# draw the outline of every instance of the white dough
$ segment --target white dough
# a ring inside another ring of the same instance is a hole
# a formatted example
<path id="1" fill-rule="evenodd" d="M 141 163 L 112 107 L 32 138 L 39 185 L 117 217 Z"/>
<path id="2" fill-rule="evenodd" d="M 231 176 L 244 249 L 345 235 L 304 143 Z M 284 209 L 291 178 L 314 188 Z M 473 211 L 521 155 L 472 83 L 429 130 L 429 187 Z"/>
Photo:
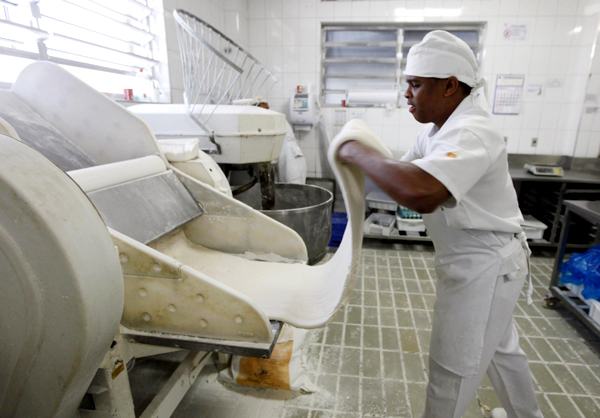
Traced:
<path id="1" fill-rule="evenodd" d="M 155 249 L 244 294 L 254 301 L 265 313 L 269 319 L 276 319 L 300 328 L 313 328 L 323 326 L 329 322 L 337 311 L 345 306 L 354 287 L 363 235 L 364 191 L 364 175 L 354 166 L 338 162 L 336 157 L 337 151 L 342 144 L 351 140 L 356 140 L 386 155 L 391 156 L 390 152 L 362 121 L 352 119 L 343 129 L 331 144 L 328 157 L 338 179 L 346 202 L 349 218 L 349 223 L 340 247 L 331 260 L 324 264 L 316 266 L 255 261 L 212 250 L 193 243 L 187 239 L 183 231 L 177 231 L 151 246 Z"/>

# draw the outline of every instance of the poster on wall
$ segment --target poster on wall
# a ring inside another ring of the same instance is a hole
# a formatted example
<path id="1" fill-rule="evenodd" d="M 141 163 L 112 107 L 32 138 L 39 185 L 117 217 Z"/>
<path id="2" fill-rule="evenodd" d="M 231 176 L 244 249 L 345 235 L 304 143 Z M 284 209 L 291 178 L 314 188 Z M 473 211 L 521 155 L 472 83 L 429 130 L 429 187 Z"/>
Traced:
<path id="1" fill-rule="evenodd" d="M 493 106 L 493 113 L 500 115 L 516 115 L 520 114 L 525 76 L 521 75 L 498 75 L 496 81 Z"/>
<path id="2" fill-rule="evenodd" d="M 510 41 L 523 42 L 527 40 L 527 35 L 529 31 L 528 24 L 524 23 L 505 23 L 503 29 L 502 35 L 502 39 L 506 41 Z"/>

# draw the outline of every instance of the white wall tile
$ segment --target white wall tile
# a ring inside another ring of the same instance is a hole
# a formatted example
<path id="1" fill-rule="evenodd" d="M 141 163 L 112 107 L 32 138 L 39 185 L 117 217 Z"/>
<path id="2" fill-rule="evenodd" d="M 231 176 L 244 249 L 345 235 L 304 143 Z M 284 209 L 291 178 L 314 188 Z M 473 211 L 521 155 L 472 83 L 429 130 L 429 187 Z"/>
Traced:
<path id="1" fill-rule="evenodd" d="M 556 15 L 557 8 L 558 4 L 558 0 L 544 0 L 539 2 L 537 14 L 539 16 L 549 16 Z"/>
<path id="2" fill-rule="evenodd" d="M 260 19 L 265 18 L 265 0 L 248 0 L 248 15 L 249 19 Z"/>
<path id="3" fill-rule="evenodd" d="M 552 48 L 550 55 L 550 60 L 549 62 L 547 74 L 552 75 L 563 75 L 568 74 L 569 64 L 570 64 L 568 58 L 570 54 L 570 47 L 564 46 L 558 46 Z"/>
<path id="4" fill-rule="evenodd" d="M 554 155 L 564 155 L 573 156 L 576 140 L 577 134 L 577 130 L 558 130 L 557 133 L 557 137 L 555 141 Z"/>
<path id="5" fill-rule="evenodd" d="M 287 4 L 289 0 L 270 0 L 265 0 L 265 12 L 266 18 L 273 19 L 281 19 L 283 16 L 283 5 L 284 1 Z"/>
<path id="6" fill-rule="evenodd" d="M 539 129 L 542 115 L 542 110 L 543 104 L 539 103 L 527 103 L 523 105 L 523 118 L 521 127 L 524 129 Z"/>
<path id="7" fill-rule="evenodd" d="M 480 1 L 476 0 L 464 0 L 462 7 L 462 18 L 477 18 L 480 16 L 481 10 L 482 5 Z"/>
<path id="8" fill-rule="evenodd" d="M 525 0 L 519 2 L 518 9 L 518 16 L 536 16 L 539 3 L 545 0 Z"/>
<path id="9" fill-rule="evenodd" d="M 577 16 L 575 24 L 575 28 L 581 27 L 581 31 L 577 30 L 573 35 L 573 39 L 572 44 L 581 46 L 593 44 L 598 25 L 598 15 L 593 15 L 591 16 Z"/>
<path id="10" fill-rule="evenodd" d="M 317 63 L 317 59 L 319 55 L 320 51 L 317 46 L 299 46 L 299 72 L 309 72 L 318 73 Z"/>
<path id="11" fill-rule="evenodd" d="M 392 20 L 404 21 L 427 15 L 426 9 L 461 8 L 464 15 L 449 20 L 479 20 L 487 22 L 482 72 L 490 81 L 490 102 L 493 95 L 496 74 L 524 74 L 527 82 L 545 83 L 549 80 L 560 80 L 563 84 L 555 88 L 546 88 L 543 96 L 524 95 L 521 116 L 493 116 L 504 134 L 509 133 L 509 152 L 553 153 L 574 148 L 582 112 L 590 60 L 591 48 L 595 41 L 599 10 L 594 16 L 585 14 L 585 0 L 416 0 L 341 2 L 322 2 L 318 0 L 246 0 L 249 21 L 265 18 L 264 42 L 260 31 L 252 34 L 253 25 L 248 30 L 248 44 L 267 57 L 268 66 L 282 79 L 275 95 L 285 108 L 296 84 L 312 82 L 318 87 L 320 68 L 320 22 L 382 22 Z M 370 109 L 369 120 L 386 137 L 394 129 L 398 130 L 397 147 L 407 149 L 422 126 L 404 108 L 394 113 L 395 119 L 386 117 L 384 109 Z M 526 42 L 506 42 L 501 34 L 505 23 L 527 23 L 530 33 Z M 592 74 L 596 70 L 599 81 L 593 85 L 594 90 L 600 90 L 600 57 L 597 66 L 592 67 Z M 532 150 L 530 145 L 532 134 L 539 134 L 538 147 Z M 251 10 L 252 6 L 263 3 L 263 14 Z M 588 117 L 582 126 L 593 128 L 592 118 Z M 428 21 L 443 21 L 441 17 L 427 17 Z M 240 0 L 227 0 L 225 9 L 229 10 L 231 2 Z M 595 147 L 587 145 L 585 152 Z M 292 47 L 284 50 L 280 45 Z M 314 171 L 320 170 L 315 164 Z"/>
<path id="12" fill-rule="evenodd" d="M 588 157 L 587 153 L 588 147 L 590 141 L 591 133 L 590 131 L 583 131 L 579 133 L 575 147 L 575 151 L 574 156 L 577 157 Z"/>
<path id="13" fill-rule="evenodd" d="M 521 114 L 517 115 L 508 115 L 504 116 L 504 128 L 513 129 L 519 129 L 522 127 L 523 121 L 524 116 L 522 111 Z"/>
<path id="14" fill-rule="evenodd" d="M 559 16 L 575 16 L 578 11 L 578 0 L 558 0 L 557 5 L 557 9 L 556 14 Z"/>
<path id="15" fill-rule="evenodd" d="M 322 19 L 324 21 L 330 21 L 334 16 L 334 7 L 335 3 L 333 2 L 318 2 L 316 10 L 316 14 L 318 18 Z"/>
<path id="16" fill-rule="evenodd" d="M 579 128 L 580 131 L 591 131 L 594 125 L 594 119 L 595 113 L 587 113 L 585 111 L 581 117 Z"/>
<path id="17" fill-rule="evenodd" d="M 559 125 L 560 116 L 561 110 L 561 103 L 544 103 L 542 109 L 539 128 L 542 129 L 557 129 Z"/>
<path id="18" fill-rule="evenodd" d="M 519 153 L 520 133 L 520 129 L 506 129 L 506 128 L 502 130 L 503 137 L 507 138 L 507 153 Z"/>
<path id="19" fill-rule="evenodd" d="M 283 48 L 283 73 L 294 72 L 299 72 L 300 70 L 299 65 L 300 67 L 300 47 L 295 45 L 288 45 Z"/>
<path id="20" fill-rule="evenodd" d="M 351 3 L 351 8 L 352 16 L 355 17 L 361 17 L 359 16 L 368 17 L 369 13 L 370 1 L 355 1 Z"/>
<path id="21" fill-rule="evenodd" d="M 284 19 L 282 27 L 283 37 L 283 46 L 290 45 L 294 45 L 299 44 L 299 40 L 297 37 L 299 33 L 299 19 Z"/>
<path id="22" fill-rule="evenodd" d="M 369 10 L 370 16 L 377 17 L 393 17 L 393 9 L 391 9 L 386 1 L 371 1 L 367 2 L 370 6 Z M 426 6 L 424 7 L 429 7 L 426 1 Z"/>
<path id="23" fill-rule="evenodd" d="M 552 44 L 559 46 L 571 45 L 574 33 L 575 26 L 575 16 L 567 16 L 559 15 L 556 19 L 553 38 L 552 39 Z"/>
<path id="24" fill-rule="evenodd" d="M 530 66 L 533 47 L 527 46 L 514 46 L 513 51 L 511 67 L 511 74 L 527 74 L 529 70 Z"/>
<path id="25" fill-rule="evenodd" d="M 300 45 L 305 45 L 316 46 L 320 40 L 319 26 L 315 19 L 302 18 L 298 20 L 298 26 L 297 39 L 296 43 Z"/>
<path id="26" fill-rule="evenodd" d="M 598 158 L 600 155 L 600 134 L 599 136 L 597 132 L 595 133 L 590 133 L 590 138 L 587 150 L 587 154 L 586 157 L 589 158 Z"/>
<path id="27" fill-rule="evenodd" d="M 496 46 L 494 53 L 494 71 L 498 74 L 510 74 L 512 65 L 513 54 L 514 46 Z"/>
<path id="28" fill-rule="evenodd" d="M 275 46 L 267 48 L 267 60 L 266 64 L 269 69 L 277 73 L 282 73 L 283 69 L 283 47 Z"/>
<path id="29" fill-rule="evenodd" d="M 304 18 L 315 18 L 316 16 L 316 9 L 317 3 L 312 0 L 298 0 L 299 13 L 299 17 Z M 287 0 L 286 3 L 287 5 Z"/>
<path id="30" fill-rule="evenodd" d="M 541 129 L 538 135 L 538 144 L 536 148 L 536 154 L 543 155 L 552 155 L 554 150 L 554 143 L 556 139 L 556 130 L 552 129 L 553 130 Z"/>
<path id="31" fill-rule="evenodd" d="M 265 28 L 266 34 L 266 45 L 270 47 L 273 46 L 279 46 L 283 45 L 283 32 L 284 34 L 283 20 L 279 19 L 268 19 L 267 21 L 268 23 Z M 252 33 L 249 34 L 251 42 L 254 42 L 254 37 Z"/>
<path id="32" fill-rule="evenodd" d="M 400 122 L 400 114 L 401 110 L 399 109 L 394 109 L 392 110 L 383 112 L 382 119 L 382 125 L 393 126 L 399 126 Z"/>
<path id="33" fill-rule="evenodd" d="M 552 53 L 552 47 L 541 47 L 537 46 L 532 49 L 531 54 L 531 61 L 530 66 L 529 73 L 534 75 L 547 74 L 551 55 Z"/>
<path id="34" fill-rule="evenodd" d="M 265 19 L 251 19 L 249 22 L 249 31 L 251 34 L 253 41 L 252 46 L 267 46 L 266 39 L 266 34 L 267 28 Z"/>
<path id="35" fill-rule="evenodd" d="M 553 16 L 541 16 L 536 18 L 533 41 L 534 45 L 540 46 L 544 46 L 551 45 L 554 38 L 554 31 L 556 24 L 556 18 Z"/>
<path id="36" fill-rule="evenodd" d="M 575 75 L 586 75 L 590 73 L 591 66 L 591 62 L 590 58 L 592 54 L 592 46 L 572 46 L 569 53 L 569 73 Z"/>
<path id="37" fill-rule="evenodd" d="M 352 2 L 335 2 L 334 7 L 334 15 L 336 18 L 343 17 L 347 18 L 352 16 Z"/>
<path id="38" fill-rule="evenodd" d="M 539 141 L 539 131 L 536 129 L 522 129 L 520 132 L 519 144 L 518 153 L 523 154 L 536 154 L 537 148 L 532 146 L 533 139 L 537 137 Z"/>
<path id="39" fill-rule="evenodd" d="M 519 5 L 520 1 L 518 0 L 502 0 L 499 4 L 499 15 L 502 16 L 516 16 L 519 8 Z"/>
<path id="40" fill-rule="evenodd" d="M 385 145 L 392 149 L 398 149 L 399 139 L 399 134 L 397 126 L 384 125 L 381 127 L 382 131 L 381 138 Z"/>
<path id="41" fill-rule="evenodd" d="M 600 112 L 596 112 L 596 113 L 589 115 L 592 116 L 592 120 L 591 127 L 586 129 L 588 129 L 596 132 L 600 132 Z"/>
<path id="42" fill-rule="evenodd" d="M 494 0 L 490 1 L 485 1 L 481 2 L 481 8 L 480 12 L 481 16 L 498 16 L 499 14 L 499 8 L 500 0 Z"/>

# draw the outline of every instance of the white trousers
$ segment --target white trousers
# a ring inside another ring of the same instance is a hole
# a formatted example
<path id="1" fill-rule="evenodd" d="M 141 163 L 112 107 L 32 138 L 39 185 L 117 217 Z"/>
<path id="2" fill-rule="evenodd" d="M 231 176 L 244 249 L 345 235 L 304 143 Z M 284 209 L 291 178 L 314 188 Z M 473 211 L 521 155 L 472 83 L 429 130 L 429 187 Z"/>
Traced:
<path id="1" fill-rule="evenodd" d="M 486 372 L 509 418 L 542 418 L 536 398 L 526 355 L 519 346 L 519 337 L 512 319 L 512 314 L 514 303 L 523 285 L 524 279 L 509 281 L 503 275 L 497 279 L 494 296 L 485 334 L 482 356 L 478 375 L 474 377 L 462 377 L 446 369 L 430 358 L 429 365 L 430 369 L 424 418 L 459 418 L 464 414 L 475 394 Z M 437 332 L 433 328 L 432 333 Z"/>

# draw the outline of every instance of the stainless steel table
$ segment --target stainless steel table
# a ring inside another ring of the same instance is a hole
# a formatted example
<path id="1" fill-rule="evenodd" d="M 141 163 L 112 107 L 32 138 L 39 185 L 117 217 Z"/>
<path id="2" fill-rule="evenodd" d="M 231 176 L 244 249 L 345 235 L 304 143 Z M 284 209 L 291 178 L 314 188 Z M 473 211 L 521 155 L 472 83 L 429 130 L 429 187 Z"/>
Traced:
<path id="1" fill-rule="evenodd" d="M 565 303 L 565 307 L 575 314 L 595 335 L 600 336 L 600 324 L 589 317 L 589 306 L 576 295 L 572 293 L 565 287 L 560 285 L 560 272 L 565 253 L 570 226 L 574 215 L 578 216 L 595 225 L 600 225 L 600 201 L 565 201 L 564 203 L 566 210 L 558 250 L 556 254 L 554 266 L 550 284 L 550 289 L 552 296 L 546 297 L 546 305 L 551 308 L 555 307 L 561 302 Z M 596 235 L 596 243 L 599 241 Z"/>

